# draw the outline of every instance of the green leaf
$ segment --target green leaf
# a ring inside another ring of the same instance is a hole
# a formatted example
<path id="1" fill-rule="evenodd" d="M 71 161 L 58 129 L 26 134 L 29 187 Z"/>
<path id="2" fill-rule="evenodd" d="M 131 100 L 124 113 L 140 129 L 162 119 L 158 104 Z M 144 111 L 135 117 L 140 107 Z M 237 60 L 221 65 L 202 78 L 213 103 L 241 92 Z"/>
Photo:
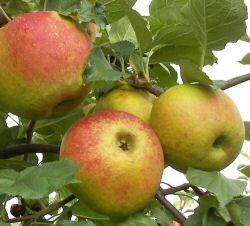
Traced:
<path id="1" fill-rule="evenodd" d="M 198 66 L 186 60 L 183 60 L 179 62 L 180 66 L 181 77 L 184 83 L 187 83 L 198 82 L 205 85 L 211 85 L 214 83 L 210 79 L 206 74 L 206 73 L 201 70 L 200 69 Z"/>
<path id="2" fill-rule="evenodd" d="M 106 15 L 108 23 L 112 23 L 120 19 L 125 16 L 126 16 L 126 12 L 123 9 L 123 7 L 119 1 L 115 0 L 99 0 L 99 2 L 103 4 L 105 7 L 107 11 L 107 15 Z M 126 2 L 130 9 L 131 9 L 136 2 L 136 0 L 127 0 Z"/>
<path id="3" fill-rule="evenodd" d="M 238 170 L 249 178 L 250 178 L 250 165 L 239 165 L 238 168 Z"/>
<path id="4" fill-rule="evenodd" d="M 126 0 L 117 0 L 116 3 L 117 5 L 117 9 L 123 10 L 122 15 L 125 15 L 122 17 L 120 17 L 120 20 L 114 23 L 111 23 L 110 41 L 113 42 L 122 41 L 126 40 L 131 42 L 135 44 L 140 49 L 141 53 L 143 53 L 147 52 L 151 49 L 152 45 L 152 39 L 151 34 L 148 29 L 147 27 L 147 23 L 140 14 L 136 11 L 132 9 L 128 1 Z"/>
<path id="5" fill-rule="evenodd" d="M 139 214 L 134 214 L 129 216 L 126 220 L 122 222 L 117 224 L 117 226 L 140 226 L 138 225 L 143 226 L 156 226 L 158 225 L 155 220 L 154 220 L 150 217 L 145 215 L 142 213 L 137 213 Z"/>
<path id="6" fill-rule="evenodd" d="M 111 28 L 109 32 L 109 39 L 111 43 L 114 43 L 124 41 L 128 41 L 134 44 L 138 49 L 138 44 L 137 40 L 136 35 L 132 26 L 127 16 L 125 16 L 121 18 L 113 23 L 110 24 Z"/>
<path id="7" fill-rule="evenodd" d="M 215 172 L 207 172 L 191 168 L 189 168 L 187 172 L 187 178 L 190 183 L 194 185 L 199 186 L 206 189 L 216 195 L 217 198 L 221 206 L 222 207 L 223 207 L 228 203 L 235 197 L 242 195 L 247 185 L 247 182 L 239 180 L 234 179 L 230 179 L 226 177 L 219 172 L 213 171 Z"/>
<path id="8" fill-rule="evenodd" d="M 182 8 L 187 4 L 187 0 L 173 0 L 169 1 L 161 0 L 155 0 L 151 2 L 149 9 L 150 15 L 149 19 L 150 29 L 155 33 L 154 42 L 155 46 L 160 44 L 165 45 L 172 46 L 176 46 L 180 45 L 185 46 L 196 46 L 196 40 L 191 28 L 182 14 Z"/>
<path id="9" fill-rule="evenodd" d="M 122 78 L 125 78 L 129 76 L 125 73 L 120 72 L 113 70 L 108 62 L 105 57 L 102 51 L 101 52 L 101 48 L 98 47 L 94 49 L 90 57 L 88 62 L 89 64 L 89 68 L 88 68 L 86 73 L 87 79 L 87 83 L 91 82 L 102 81 L 108 82 L 113 81 L 118 81 Z"/>
<path id="10" fill-rule="evenodd" d="M 62 139 L 62 138 L 69 128 L 77 121 L 85 116 L 83 111 L 84 105 L 83 103 L 70 113 L 62 117 L 54 118 L 50 119 L 38 120 L 36 123 L 35 129 L 35 133 L 33 137 L 33 142 L 39 143 L 60 144 Z M 87 98 L 86 98 L 84 104 L 87 100 Z"/>
<path id="11" fill-rule="evenodd" d="M 246 140 L 250 141 L 250 122 L 246 122 L 245 120 L 244 124 L 245 128 L 245 140 Z"/>
<path id="12" fill-rule="evenodd" d="M 102 25 L 104 24 L 104 18 L 105 14 L 104 11 L 104 7 L 100 4 L 98 5 L 94 2 L 90 0 L 55 0 L 49 1 L 43 0 L 41 1 L 40 1 L 38 9 L 41 11 L 45 8 L 47 9 L 45 10 L 53 10 L 58 12 L 62 15 L 66 16 L 73 15 L 77 17 L 80 23 L 83 22 L 89 22 L 93 20 Z"/>
<path id="13" fill-rule="evenodd" d="M 149 19 L 150 27 L 153 31 L 155 35 L 153 45 L 165 45 L 166 50 L 170 45 L 173 49 L 181 46 L 184 50 L 184 57 L 195 62 L 201 68 L 205 65 L 212 62 L 210 58 L 212 54 L 211 50 L 223 49 L 227 43 L 239 40 L 241 36 L 245 33 L 246 28 L 245 21 L 247 17 L 246 7 L 243 0 L 225 0 L 217 1 L 193 0 L 174 0 L 170 1 L 156 0 L 150 4 L 150 13 L 151 17 Z M 181 57 L 179 50 L 176 55 L 175 52 L 173 58 Z M 192 48 L 195 49 L 190 51 L 191 55 L 188 57 L 188 48 Z M 172 55 L 165 53 L 169 58 Z"/>
<path id="14" fill-rule="evenodd" d="M 227 208 L 231 218 L 231 220 L 234 224 L 236 226 L 245 226 L 242 223 L 241 218 L 242 212 L 238 204 L 237 205 L 235 201 L 230 202 L 227 206 Z M 248 221 L 249 223 L 249 220 Z"/>
<path id="15" fill-rule="evenodd" d="M 38 0 L 39 4 L 38 6 L 40 11 L 44 10 L 44 9 L 49 10 L 60 11 L 62 12 L 66 10 L 72 11 L 71 10 L 76 8 L 79 3 L 79 0 L 68 0 L 70 1 L 64 0 L 48 0 L 50 1 L 44 0 Z"/>
<path id="16" fill-rule="evenodd" d="M 27 13 L 35 10 L 39 8 L 38 7 L 37 1 L 28 0 L 24 1 L 25 0 L 20 1 L 14 0 L 10 0 L 6 5 L 6 7 L 4 8 L 8 15 L 9 15 L 13 18 L 25 13 Z"/>
<path id="17" fill-rule="evenodd" d="M 162 64 L 151 64 L 149 68 L 149 74 L 151 79 L 156 81 L 159 86 L 165 89 L 173 86 L 179 84 L 177 83 L 178 75 L 174 68 L 170 65 L 161 63 Z"/>
<path id="18" fill-rule="evenodd" d="M 175 46 L 171 45 L 173 46 L 165 46 L 156 50 L 152 55 L 150 59 L 150 63 L 154 63 L 167 62 L 176 63 L 178 64 L 180 60 L 188 60 L 197 65 L 201 64 L 200 63 L 200 50 L 196 47 L 184 46 L 186 45 Z M 212 52 L 210 54 L 209 51 L 206 55 L 205 62 L 207 64 L 213 64 L 216 60 L 216 59 Z"/>
<path id="19" fill-rule="evenodd" d="M 11 226 L 11 224 L 9 223 L 5 223 L 0 220 L 0 225 L 3 226 Z"/>
<path id="20" fill-rule="evenodd" d="M 218 209 L 219 207 L 219 203 L 217 198 L 213 195 L 208 195 L 210 196 L 203 196 L 199 198 L 199 210 L 200 212 L 204 212 L 204 213 L 209 211 L 210 208 L 213 208 Z"/>
<path id="21" fill-rule="evenodd" d="M 246 42 L 250 42 L 250 38 L 246 32 L 241 38 L 241 40 Z"/>
<path id="22" fill-rule="evenodd" d="M 130 8 L 129 7 L 126 0 L 118 0 L 121 1 L 122 6 L 124 9 L 128 17 L 136 35 L 139 48 L 141 53 L 145 53 L 150 51 L 152 47 L 152 39 L 151 34 L 148 29 L 147 27 L 147 23 L 146 22 L 137 11 L 133 10 Z"/>
<path id="23" fill-rule="evenodd" d="M 213 212 L 211 211 L 210 211 L 206 213 L 197 213 L 193 215 L 190 216 L 184 224 L 183 226 L 227 226 L 227 222 Z"/>
<path id="24" fill-rule="evenodd" d="M 14 144 L 18 143 L 18 136 L 20 127 L 19 126 L 15 126 L 8 128 L 7 125 L 4 129 L 2 126 L 0 133 L 0 138 L 1 136 L 0 143 L 0 148 L 2 148 L 12 145 L 10 144 Z"/>
<path id="25" fill-rule="evenodd" d="M 34 164 L 29 163 L 25 161 L 16 160 L 12 159 L 0 159 L 0 170 L 7 169 L 13 169 L 17 171 L 19 171 L 23 170 L 28 167 L 32 166 Z"/>
<path id="26" fill-rule="evenodd" d="M 135 50 L 135 45 L 132 43 L 128 41 L 119 41 L 121 42 L 117 42 L 110 45 L 110 46 L 113 50 L 114 51 L 116 56 L 124 58 L 126 61 Z"/>
<path id="27" fill-rule="evenodd" d="M 72 211 L 75 216 L 82 218 L 86 218 L 94 220 L 108 220 L 110 219 L 106 216 L 98 213 L 89 208 L 85 203 L 79 201 L 79 202 L 72 207 Z"/>
<path id="28" fill-rule="evenodd" d="M 193 0 L 189 0 L 186 6 L 183 11 L 185 17 L 189 22 L 191 26 L 199 45 L 201 49 L 202 54 L 206 53 L 208 49 L 212 50 L 216 50 L 223 49 L 228 42 L 234 42 L 240 39 L 241 36 L 245 33 L 246 29 L 247 9 L 245 4 L 243 0 L 223 0 L 217 1 Z"/>
<path id="29" fill-rule="evenodd" d="M 0 193 L 12 195 L 18 195 L 24 198 L 35 199 L 43 198 L 50 193 L 68 184 L 77 182 L 74 176 L 75 172 L 80 168 L 76 165 L 64 160 L 47 163 L 42 165 L 29 167 L 20 172 L 13 170 L 0 170 Z"/>
<path id="30" fill-rule="evenodd" d="M 173 223 L 174 218 L 163 205 L 160 204 L 158 200 L 154 199 L 147 207 L 148 210 L 150 214 L 153 218 L 156 218 L 156 222 L 160 225 L 165 226 L 172 226 L 172 221 Z"/>
<path id="31" fill-rule="evenodd" d="M 245 65 L 246 65 L 250 64 L 250 53 L 249 53 L 245 55 L 240 62 L 241 63 Z"/>
<path id="32" fill-rule="evenodd" d="M 246 197 L 235 200 L 234 202 L 237 206 L 234 205 L 234 207 L 231 212 L 231 213 L 236 214 L 236 212 L 239 219 L 243 226 L 247 226 L 249 225 L 250 217 L 250 197 Z M 234 219 L 236 218 L 234 214 L 233 216 L 235 217 Z"/>

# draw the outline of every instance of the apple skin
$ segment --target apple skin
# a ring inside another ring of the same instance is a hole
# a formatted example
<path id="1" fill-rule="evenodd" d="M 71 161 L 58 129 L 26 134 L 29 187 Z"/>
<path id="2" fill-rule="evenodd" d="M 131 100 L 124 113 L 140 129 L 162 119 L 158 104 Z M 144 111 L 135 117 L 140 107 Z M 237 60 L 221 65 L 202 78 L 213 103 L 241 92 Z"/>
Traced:
<path id="1" fill-rule="evenodd" d="M 125 112 L 111 111 L 104 111 L 85 118 L 71 127 L 65 136 L 62 142 L 60 152 L 60 158 L 65 159 L 80 165 L 80 170 L 75 177 L 83 183 L 70 184 L 69 188 L 80 200 L 86 203 L 89 207 L 98 212 L 109 216 L 113 219 L 120 219 L 144 208 L 147 204 L 155 195 L 159 187 L 164 167 L 164 159 L 162 147 L 158 138 L 150 126 L 145 122 L 139 118 L 131 114 Z"/>
<path id="2" fill-rule="evenodd" d="M 153 103 L 156 98 L 154 95 L 146 91 L 141 89 L 135 88 L 129 85 L 123 85 L 113 89 L 98 100 L 96 106 L 93 112 L 97 112 L 111 110 L 122 111 L 130 113 L 142 119 L 148 123 L 150 122 L 150 116 Z"/>
<path id="3" fill-rule="evenodd" d="M 90 87 L 84 85 L 83 73 L 85 69 L 87 59 L 92 50 L 92 43 L 87 34 L 81 31 L 73 22 L 62 17 L 57 12 L 51 11 L 46 11 L 42 12 L 34 12 L 21 15 L 8 23 L 0 29 L 0 106 L 4 111 L 11 112 L 19 116 L 32 119 L 40 119 L 65 115 L 77 106 L 83 99 L 90 90 Z"/>
<path id="4" fill-rule="evenodd" d="M 161 95 L 154 103 L 151 114 L 151 125 L 161 141 L 164 151 L 165 158 L 170 166 L 180 171 L 185 172 L 190 167 L 206 171 L 219 171 L 233 162 L 240 152 L 244 141 L 245 133 L 244 125 L 239 112 L 236 106 L 229 96 L 222 90 L 203 85 L 195 84 L 186 84 L 174 86 Z"/>

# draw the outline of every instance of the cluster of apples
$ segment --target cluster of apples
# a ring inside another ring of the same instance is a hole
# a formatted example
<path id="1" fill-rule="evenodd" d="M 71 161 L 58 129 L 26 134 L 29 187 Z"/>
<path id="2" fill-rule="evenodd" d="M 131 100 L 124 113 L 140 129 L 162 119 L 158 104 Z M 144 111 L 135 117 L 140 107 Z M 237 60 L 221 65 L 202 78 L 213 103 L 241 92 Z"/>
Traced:
<path id="1" fill-rule="evenodd" d="M 245 132 L 244 125 L 237 107 L 228 95 L 220 89 L 199 84 L 185 84 L 172 87 L 157 98 L 145 90 L 134 88 L 129 85 L 123 85 L 112 90 L 97 101 L 93 114 L 79 122 L 70 129 L 64 138 L 61 148 L 61 157 L 82 165 L 77 178 L 84 183 L 71 185 L 71 189 L 74 193 L 97 211 L 113 217 L 124 217 L 143 208 L 154 195 L 158 189 L 164 167 L 168 165 L 184 173 L 190 167 L 207 171 L 221 170 L 230 164 L 239 154 L 244 140 Z"/>
<path id="2" fill-rule="evenodd" d="M 112 218 L 122 218 L 142 209 L 153 198 L 159 187 L 164 168 L 168 165 L 184 173 L 190 167 L 210 171 L 223 169 L 227 166 L 236 158 L 240 151 L 244 140 L 244 125 L 237 108 L 229 96 L 222 91 L 213 87 L 197 84 L 176 85 L 157 98 L 145 90 L 134 88 L 129 85 L 125 85 L 115 88 L 98 100 L 93 114 L 72 125 L 62 141 L 60 153 L 60 158 L 68 160 L 80 165 L 80 170 L 75 176 L 82 183 L 76 183 L 69 186 L 73 193 L 81 200 L 87 203 L 91 208 Z M 0 105 L 2 109 L 30 119 L 40 119 L 65 115 L 79 104 L 90 90 L 89 86 L 84 84 L 84 78 L 83 74 L 87 59 L 92 49 L 91 38 L 77 27 L 73 22 L 59 15 L 55 12 L 37 12 L 25 14 L 11 21 L 0 29 Z"/>

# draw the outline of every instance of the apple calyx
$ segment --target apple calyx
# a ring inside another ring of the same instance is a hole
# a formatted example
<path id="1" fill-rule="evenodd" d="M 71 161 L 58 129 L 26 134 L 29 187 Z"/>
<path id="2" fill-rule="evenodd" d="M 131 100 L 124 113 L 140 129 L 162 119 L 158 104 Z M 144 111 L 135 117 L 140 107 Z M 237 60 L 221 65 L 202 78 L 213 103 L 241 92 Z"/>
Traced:
<path id="1" fill-rule="evenodd" d="M 122 151 L 126 152 L 131 150 L 133 143 L 133 139 L 134 139 L 132 134 L 125 133 L 127 134 L 118 134 L 118 146 Z"/>

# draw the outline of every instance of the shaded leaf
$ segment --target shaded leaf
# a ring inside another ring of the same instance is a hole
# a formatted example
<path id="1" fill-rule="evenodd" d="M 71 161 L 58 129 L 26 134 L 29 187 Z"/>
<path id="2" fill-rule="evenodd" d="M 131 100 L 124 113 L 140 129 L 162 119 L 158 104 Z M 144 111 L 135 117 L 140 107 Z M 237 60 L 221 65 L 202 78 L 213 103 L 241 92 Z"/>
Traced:
<path id="1" fill-rule="evenodd" d="M 3 226 L 10 226 L 12 224 L 6 223 L 5 223 L 0 220 L 0 225 Z"/>
<path id="2" fill-rule="evenodd" d="M 250 165 L 239 165 L 238 168 L 238 170 L 249 178 L 250 178 Z"/>
<path id="3" fill-rule="evenodd" d="M 158 200 L 152 200 L 152 202 L 147 207 L 149 211 L 151 216 L 155 218 L 157 223 L 162 226 L 172 226 L 172 221 L 173 223 L 174 218 L 162 204 L 160 204 Z"/>
<path id="4" fill-rule="evenodd" d="M 235 201 L 230 202 L 227 206 L 227 208 L 229 212 L 231 219 L 235 226 L 245 226 L 247 225 L 243 225 L 241 220 L 241 216 L 242 214 L 241 209 L 238 204 L 237 205 Z M 249 220 L 248 221 L 249 223 Z"/>
<path id="5" fill-rule="evenodd" d="M 13 169 L 17 171 L 19 171 L 23 170 L 27 167 L 29 167 L 33 165 L 34 164 L 29 163 L 29 162 L 17 160 L 11 159 L 0 159 L 0 170 L 5 169 Z"/>
<path id="6" fill-rule="evenodd" d="M 79 201 L 79 202 L 72 207 L 73 214 L 78 217 L 84 218 L 88 218 L 94 220 L 94 219 L 99 220 L 108 220 L 110 219 L 106 216 L 98 213 L 89 208 L 85 203 Z"/>
<path id="7" fill-rule="evenodd" d="M 242 198 L 235 200 L 235 204 L 239 205 L 233 209 L 234 213 L 233 211 L 234 215 L 237 210 L 238 213 L 238 217 L 240 218 L 240 222 L 244 225 L 242 226 L 247 226 L 249 225 L 250 217 L 250 197 L 246 197 Z M 239 212 L 240 210 L 240 214 Z"/>
<path id="8" fill-rule="evenodd" d="M 250 42 L 250 38 L 246 32 L 241 38 L 241 40 L 246 42 Z"/>
<path id="9" fill-rule="evenodd" d="M 22 14 L 30 12 L 35 10 L 38 9 L 39 5 L 38 6 L 37 1 L 21 1 L 11 0 L 7 2 L 9 3 L 5 5 L 7 6 L 4 8 L 8 15 L 11 15 L 12 18 L 14 18 Z"/>
<path id="10" fill-rule="evenodd" d="M 169 88 L 173 86 L 179 84 L 177 83 L 178 75 L 175 69 L 170 65 L 161 63 L 162 64 L 151 64 L 149 68 L 149 74 L 151 79 L 156 81 L 159 86 L 165 89 L 165 88 Z"/>
<path id="11" fill-rule="evenodd" d="M 135 50 L 135 45 L 132 43 L 128 41 L 119 41 L 121 42 L 117 42 L 110 45 L 113 50 L 114 50 L 116 56 L 121 57 L 125 59 L 128 59 L 130 56 Z"/>
<path id="12" fill-rule="evenodd" d="M 17 144 L 18 143 L 18 139 L 19 131 L 20 127 L 18 126 L 14 126 L 9 128 L 7 127 L 6 126 L 4 130 L 3 126 L 0 132 L 0 138 L 1 136 L 0 143 L 0 148 L 3 148 L 9 146 L 13 144 Z"/>
<path id="13" fill-rule="evenodd" d="M 124 73 L 113 70 L 108 62 L 105 57 L 102 51 L 101 52 L 101 48 L 98 47 L 94 49 L 90 57 L 88 63 L 89 63 L 89 67 L 86 73 L 87 79 L 87 83 L 91 82 L 102 81 L 108 82 L 113 81 L 118 81 L 122 78 L 124 78 L 130 76 Z"/>
<path id="14" fill-rule="evenodd" d="M 143 226 L 157 226 L 157 224 L 155 220 L 154 220 L 150 217 L 143 214 L 137 213 L 139 214 L 130 215 L 126 220 L 122 222 L 117 224 L 117 226 L 140 226 L 138 225 Z"/>
<path id="15" fill-rule="evenodd" d="M 209 213 L 197 213 L 193 215 L 190 216 L 184 224 L 183 226 L 227 226 L 227 222 L 225 221 L 213 212 L 211 211 L 207 212 Z"/>
<path id="16" fill-rule="evenodd" d="M 245 128 L 245 140 L 246 140 L 250 141 L 250 122 L 246 122 L 245 120 L 244 124 Z"/>
<path id="17" fill-rule="evenodd" d="M 213 84 L 212 80 L 206 75 L 206 73 L 201 70 L 200 69 L 198 66 L 186 60 L 182 60 L 179 64 L 180 64 L 180 69 L 181 77 L 184 83 L 187 83 L 198 82 L 205 85 L 209 85 Z"/>
<path id="18" fill-rule="evenodd" d="M 207 172 L 195 169 L 189 168 L 187 172 L 187 178 L 190 183 L 194 185 L 202 187 L 215 194 L 221 206 L 222 207 L 223 207 L 228 203 L 235 197 L 242 195 L 246 187 L 247 183 L 244 181 L 233 179 L 228 178 L 223 175 L 219 172 L 216 171 L 212 172 Z"/>
<path id="19" fill-rule="evenodd" d="M 146 62 L 145 64 L 145 59 L 140 56 L 139 53 L 135 52 L 130 56 L 129 61 L 129 63 L 132 68 L 136 71 L 137 71 L 138 74 L 142 74 L 144 73 L 144 69 Z"/>
<path id="20" fill-rule="evenodd" d="M 50 119 L 38 120 L 36 123 L 35 129 L 35 133 L 33 136 L 33 142 L 39 143 L 60 144 L 62 139 L 62 138 L 68 129 L 77 121 L 85 116 L 83 110 L 85 101 L 86 102 L 87 102 L 87 98 L 86 98 L 84 103 L 80 104 L 77 108 L 70 113 L 62 117 L 54 118 Z"/>
<path id="21" fill-rule="evenodd" d="M 25 169 L 20 172 L 13 170 L 0 170 L 0 193 L 12 195 L 18 195 L 24 198 L 35 199 L 43 198 L 50 193 L 68 184 L 77 182 L 74 176 L 75 172 L 80 168 L 78 166 L 67 161 L 62 160 L 49 163 L 46 163 L 42 165 L 29 167 Z"/>
<path id="22" fill-rule="evenodd" d="M 245 55 L 240 62 L 241 63 L 245 65 L 246 65 L 250 64 L 250 53 L 249 53 Z"/>
<path id="23" fill-rule="evenodd" d="M 219 204 L 218 200 L 215 196 L 211 195 L 207 196 L 204 196 L 199 198 L 199 211 L 204 212 L 204 213 L 209 211 L 210 208 L 213 208 L 218 209 L 219 208 Z"/>

